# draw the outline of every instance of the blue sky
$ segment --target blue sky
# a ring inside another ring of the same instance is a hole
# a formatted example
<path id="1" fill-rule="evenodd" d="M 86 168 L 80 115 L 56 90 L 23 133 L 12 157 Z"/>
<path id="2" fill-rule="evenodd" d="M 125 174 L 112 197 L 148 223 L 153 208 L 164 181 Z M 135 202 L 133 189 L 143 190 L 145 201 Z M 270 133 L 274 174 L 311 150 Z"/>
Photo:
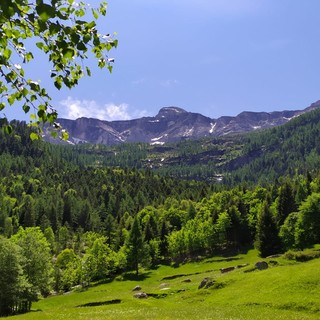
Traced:
<path id="1" fill-rule="evenodd" d="M 102 33 L 110 33 L 117 32 L 118 48 L 110 52 L 110 56 L 115 58 L 114 70 L 111 75 L 94 67 L 92 77 L 83 79 L 75 89 L 58 91 L 48 83 L 50 66 L 45 58 L 40 58 L 32 68 L 33 77 L 47 87 L 60 116 L 73 119 L 81 116 L 94 117 L 107 120 L 120 120 L 156 115 L 161 107 L 176 106 L 214 118 L 226 115 L 236 115 L 242 111 L 267 111 L 295 109 L 301 109 L 320 99 L 320 33 L 319 22 L 320 0 L 119 0 L 108 0 L 108 14 L 98 23 Z M 25 118 L 15 106 L 15 110 L 6 111 L 9 117 Z M 85 0 L 93 5 L 97 4 L 99 0 Z"/>

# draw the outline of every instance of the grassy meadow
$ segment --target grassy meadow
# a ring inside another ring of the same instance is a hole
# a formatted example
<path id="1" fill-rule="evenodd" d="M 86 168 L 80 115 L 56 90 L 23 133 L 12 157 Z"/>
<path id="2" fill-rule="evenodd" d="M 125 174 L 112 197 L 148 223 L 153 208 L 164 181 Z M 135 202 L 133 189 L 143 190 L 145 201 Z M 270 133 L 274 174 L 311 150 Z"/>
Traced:
<path id="1" fill-rule="evenodd" d="M 231 257 L 215 257 L 198 262 L 183 264 L 178 267 L 162 266 L 154 270 L 142 271 L 138 278 L 133 274 L 127 274 L 116 278 L 112 282 L 93 286 L 86 290 L 47 298 L 33 304 L 31 313 L 5 318 L 19 320 L 92 320 L 113 319 L 117 320 L 128 319 L 194 319 L 216 319 L 227 320 L 240 319 L 277 320 L 286 319 L 295 320 L 320 319 L 320 258 L 304 262 L 298 262 L 294 260 L 288 260 L 282 257 L 265 259 L 258 258 L 256 250 L 251 250 L 247 253 Z M 150 296 L 146 299 L 140 299 L 134 298 L 132 289 L 137 285 L 141 286 L 141 290 Z M 199 284 L 205 277 L 212 278 L 214 284 L 209 288 L 198 289 Z M 269 268 L 265 270 L 253 270 L 256 262 L 263 260 L 268 262 Z M 227 273 L 221 273 L 220 268 L 241 266 Z"/>

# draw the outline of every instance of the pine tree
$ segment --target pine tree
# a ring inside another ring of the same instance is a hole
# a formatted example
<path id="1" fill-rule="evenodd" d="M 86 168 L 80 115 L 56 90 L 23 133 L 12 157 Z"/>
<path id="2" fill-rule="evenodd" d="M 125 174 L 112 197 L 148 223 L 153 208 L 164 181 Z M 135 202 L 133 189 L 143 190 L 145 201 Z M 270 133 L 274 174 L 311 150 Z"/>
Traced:
<path id="1" fill-rule="evenodd" d="M 279 195 L 276 202 L 276 210 L 277 208 L 276 217 L 278 227 L 280 227 L 284 222 L 290 213 L 294 212 L 298 209 L 297 208 L 294 197 L 293 192 L 291 185 L 287 182 L 279 188 Z"/>
<path id="2" fill-rule="evenodd" d="M 35 211 L 34 204 L 34 200 L 31 195 L 26 195 L 23 200 L 23 204 L 21 210 L 22 223 L 24 227 L 34 227 L 36 223 Z"/>
<path id="3" fill-rule="evenodd" d="M 129 234 L 128 240 L 126 245 L 128 250 L 127 255 L 127 259 L 129 268 L 134 270 L 136 271 L 136 275 L 138 275 L 139 271 L 139 263 L 143 258 L 144 255 L 143 250 L 143 240 L 142 233 L 139 221 L 137 217 L 133 220 L 133 224 Z"/>
<path id="4" fill-rule="evenodd" d="M 257 228 L 257 233 L 256 246 L 260 253 L 260 257 L 266 257 L 273 254 L 277 253 L 281 249 L 280 240 L 278 235 L 277 226 L 273 218 L 272 213 L 266 200 L 263 204 L 259 213 Z"/>

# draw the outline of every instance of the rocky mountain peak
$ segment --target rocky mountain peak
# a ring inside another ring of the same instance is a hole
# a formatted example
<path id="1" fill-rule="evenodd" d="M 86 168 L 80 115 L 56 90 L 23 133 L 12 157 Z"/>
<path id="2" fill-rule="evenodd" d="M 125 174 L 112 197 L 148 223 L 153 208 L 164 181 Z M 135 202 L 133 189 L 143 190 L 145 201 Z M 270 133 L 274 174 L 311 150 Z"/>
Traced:
<path id="1" fill-rule="evenodd" d="M 160 109 L 158 114 L 157 114 L 156 118 L 161 118 L 174 117 L 178 115 L 180 115 L 184 113 L 188 113 L 187 111 L 179 107 L 169 106 L 171 107 L 164 107 Z"/>
<path id="2" fill-rule="evenodd" d="M 86 143 L 112 145 L 127 142 L 141 142 L 161 145 L 165 143 L 177 141 L 184 139 L 195 139 L 208 136 L 219 136 L 229 134 L 240 133 L 263 129 L 281 125 L 304 113 L 320 107 L 320 101 L 317 101 L 307 108 L 303 110 L 282 111 L 270 112 L 253 112 L 245 111 L 234 117 L 230 116 L 223 116 L 217 119 L 212 119 L 197 113 L 188 112 L 181 108 L 173 106 L 162 108 L 155 117 L 146 117 L 134 120 L 118 121 L 106 121 L 94 119 L 83 118 L 75 120 L 59 119 L 60 124 L 69 132 L 70 138 L 69 143 Z"/>

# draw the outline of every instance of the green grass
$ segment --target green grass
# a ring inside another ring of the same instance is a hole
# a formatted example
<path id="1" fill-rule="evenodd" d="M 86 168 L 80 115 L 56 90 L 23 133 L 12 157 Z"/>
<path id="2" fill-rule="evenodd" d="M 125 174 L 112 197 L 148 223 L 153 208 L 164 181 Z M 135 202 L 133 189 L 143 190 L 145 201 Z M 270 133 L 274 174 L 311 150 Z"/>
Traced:
<path id="1" fill-rule="evenodd" d="M 47 298 L 33 304 L 32 313 L 5 318 L 7 319 L 44 320 L 92 320 L 113 319 L 117 320 L 128 319 L 212 319 L 232 320 L 236 319 L 251 320 L 258 319 L 265 320 L 291 319 L 289 320 L 320 319 L 320 259 L 316 259 L 305 262 L 298 262 L 282 258 L 264 259 L 269 263 L 271 259 L 277 263 L 262 271 L 243 272 L 253 268 L 255 262 L 259 261 L 256 251 L 252 250 L 245 255 L 239 255 L 228 259 L 221 257 L 216 257 L 200 262 L 189 263 L 175 268 L 167 266 L 162 266 L 155 270 L 147 271 L 137 280 L 127 280 L 135 276 L 119 277 L 111 283 L 94 286 L 83 292 L 76 292 L 65 295 Z M 132 290 L 136 285 L 140 285 L 143 291 L 150 294 L 159 294 L 160 296 L 141 300 L 134 298 Z M 198 289 L 198 285 L 205 277 L 210 277 L 216 281 L 210 289 Z M 239 265 L 249 262 L 249 266 L 226 273 L 221 275 L 220 268 Z M 101 302 L 105 303 L 119 298 L 121 303 L 87 307 L 83 305 Z M 170 280 L 162 278 L 176 275 L 182 275 Z M 192 282 L 181 282 L 189 278 Z"/>

